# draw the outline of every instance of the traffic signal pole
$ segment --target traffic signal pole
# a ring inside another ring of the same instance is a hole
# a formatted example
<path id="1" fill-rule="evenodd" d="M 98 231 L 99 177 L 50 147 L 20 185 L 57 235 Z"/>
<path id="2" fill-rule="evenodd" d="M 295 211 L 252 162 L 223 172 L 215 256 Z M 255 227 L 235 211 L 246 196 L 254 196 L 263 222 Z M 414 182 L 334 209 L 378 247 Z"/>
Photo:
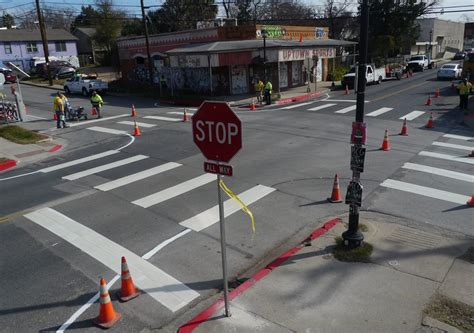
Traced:
<path id="1" fill-rule="evenodd" d="M 359 224 L 359 213 L 362 201 L 362 185 L 360 182 L 360 175 L 363 170 L 365 155 L 365 139 L 366 135 L 365 131 L 364 116 L 365 97 L 367 62 L 368 42 L 369 9 L 368 0 L 363 0 L 361 5 L 360 28 L 359 57 L 359 64 L 357 68 L 357 81 L 356 114 L 352 129 L 351 168 L 353 172 L 352 179 L 347 190 L 346 201 L 349 205 L 349 224 L 348 229 L 342 235 L 345 247 L 357 247 L 361 245 L 364 239 L 363 234 L 358 230 Z"/>

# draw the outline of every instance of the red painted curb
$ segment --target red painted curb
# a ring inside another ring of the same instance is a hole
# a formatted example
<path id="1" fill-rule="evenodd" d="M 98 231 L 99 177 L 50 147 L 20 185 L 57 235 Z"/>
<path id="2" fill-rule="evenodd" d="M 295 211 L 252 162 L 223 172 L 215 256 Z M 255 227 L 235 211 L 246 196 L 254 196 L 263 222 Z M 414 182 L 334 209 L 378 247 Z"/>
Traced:
<path id="1" fill-rule="evenodd" d="M 287 104 L 292 102 L 296 102 L 306 100 L 315 97 L 317 97 L 321 95 L 321 92 L 311 92 L 313 93 L 308 93 L 306 94 L 293 97 L 289 98 L 281 99 L 277 101 L 276 102 L 277 105 L 282 105 Z"/>
<path id="2" fill-rule="evenodd" d="M 257 272 L 250 278 L 235 289 L 229 293 L 229 299 L 230 301 L 234 299 L 266 276 L 274 269 L 281 265 L 293 255 L 300 251 L 305 246 L 299 245 L 284 253 L 262 269 Z M 223 306 L 224 302 L 223 298 L 221 298 L 178 329 L 178 333 L 191 333 L 201 324 L 210 318 L 217 310 Z M 324 234 L 337 224 L 340 220 L 338 217 L 327 222 L 321 227 L 313 231 L 307 239 L 313 240 Z"/>
<path id="3" fill-rule="evenodd" d="M 0 171 L 3 171 L 13 167 L 17 165 L 16 161 L 14 160 L 7 160 L 7 161 L 0 163 Z"/>
<path id="4" fill-rule="evenodd" d="M 62 145 L 59 145 L 59 144 L 55 146 L 48 151 L 50 152 L 55 152 L 62 148 Z"/>

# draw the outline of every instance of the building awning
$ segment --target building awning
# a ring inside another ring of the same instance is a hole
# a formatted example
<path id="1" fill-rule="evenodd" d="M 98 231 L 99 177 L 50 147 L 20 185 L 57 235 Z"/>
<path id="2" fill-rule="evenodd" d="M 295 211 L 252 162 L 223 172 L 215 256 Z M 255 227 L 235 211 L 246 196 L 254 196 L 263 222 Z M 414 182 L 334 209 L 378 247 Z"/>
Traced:
<path id="1" fill-rule="evenodd" d="M 263 49 L 263 40 L 251 39 L 253 40 L 223 41 L 219 41 L 206 43 L 192 44 L 166 51 L 167 55 L 201 54 L 211 54 L 237 52 L 252 51 Z M 326 40 L 303 40 L 303 42 L 287 40 L 276 40 L 266 39 L 266 49 L 304 48 L 313 47 L 336 47 L 357 45 L 357 43 L 348 41 L 330 39 Z"/>

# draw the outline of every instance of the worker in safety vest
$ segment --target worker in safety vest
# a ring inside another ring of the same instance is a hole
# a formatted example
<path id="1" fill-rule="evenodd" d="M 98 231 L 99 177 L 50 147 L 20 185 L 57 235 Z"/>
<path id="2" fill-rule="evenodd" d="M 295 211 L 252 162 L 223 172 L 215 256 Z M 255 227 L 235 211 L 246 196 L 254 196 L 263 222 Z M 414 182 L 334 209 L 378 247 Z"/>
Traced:
<path id="1" fill-rule="evenodd" d="M 65 119 L 65 113 L 64 100 L 65 96 L 61 92 L 57 92 L 56 96 L 54 99 L 53 104 L 53 108 L 56 115 L 57 125 L 57 129 L 61 128 L 61 124 L 62 124 L 62 128 L 65 128 L 70 127 L 66 124 Z"/>
<path id="2" fill-rule="evenodd" d="M 272 84 L 270 80 L 267 80 L 266 84 L 265 85 L 265 96 L 266 104 L 269 105 L 271 104 L 272 86 Z"/>
<path id="3" fill-rule="evenodd" d="M 261 104 L 263 103 L 263 94 L 264 84 L 261 79 L 256 79 L 256 82 L 254 86 L 256 94 L 257 100 L 258 103 Z"/>
<path id="4" fill-rule="evenodd" d="M 468 106 L 468 102 L 469 94 L 472 90 L 472 83 L 468 82 L 467 78 L 464 78 L 462 82 L 459 84 L 457 88 L 459 92 L 460 102 L 460 108 L 461 110 L 465 110 L 465 113 L 467 113 Z"/>
<path id="5" fill-rule="evenodd" d="M 101 111 L 103 103 L 103 101 L 100 95 L 99 96 L 95 90 L 93 92 L 92 90 L 92 95 L 90 100 L 92 105 L 96 110 L 97 112 L 98 118 L 101 118 Z"/>

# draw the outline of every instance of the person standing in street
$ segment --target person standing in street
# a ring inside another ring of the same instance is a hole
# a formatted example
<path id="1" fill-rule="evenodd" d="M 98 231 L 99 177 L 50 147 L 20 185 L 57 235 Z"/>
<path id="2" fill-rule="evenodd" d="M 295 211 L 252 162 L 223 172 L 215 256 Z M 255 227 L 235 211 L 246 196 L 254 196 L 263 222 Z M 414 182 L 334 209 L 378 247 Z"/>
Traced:
<path id="1" fill-rule="evenodd" d="M 96 109 L 98 117 L 99 118 L 101 118 L 101 111 L 103 103 L 103 101 L 100 95 L 99 96 L 95 90 L 92 91 L 91 102 L 92 106 Z"/>
<path id="2" fill-rule="evenodd" d="M 457 88 L 459 92 L 460 102 L 460 108 L 462 111 L 463 109 L 465 114 L 467 114 L 468 104 L 469 95 L 472 89 L 472 84 L 466 79 L 468 78 L 464 78 L 462 82 L 459 84 Z"/>
<path id="3" fill-rule="evenodd" d="M 62 124 L 62 128 L 66 128 L 70 127 L 66 124 L 65 119 L 65 106 L 63 97 L 64 98 L 65 98 L 62 92 L 57 92 L 57 94 L 54 100 L 53 104 L 53 108 L 56 115 L 57 121 L 57 129 L 61 128 L 61 124 Z"/>
<path id="4" fill-rule="evenodd" d="M 272 84 L 270 80 L 267 80 L 266 84 L 265 85 L 265 97 L 266 103 L 267 105 L 271 105 L 272 86 Z"/>
<path id="5" fill-rule="evenodd" d="M 256 82 L 254 86 L 256 94 L 257 100 L 258 103 L 261 104 L 263 103 L 263 94 L 264 84 L 260 79 L 256 79 Z"/>

